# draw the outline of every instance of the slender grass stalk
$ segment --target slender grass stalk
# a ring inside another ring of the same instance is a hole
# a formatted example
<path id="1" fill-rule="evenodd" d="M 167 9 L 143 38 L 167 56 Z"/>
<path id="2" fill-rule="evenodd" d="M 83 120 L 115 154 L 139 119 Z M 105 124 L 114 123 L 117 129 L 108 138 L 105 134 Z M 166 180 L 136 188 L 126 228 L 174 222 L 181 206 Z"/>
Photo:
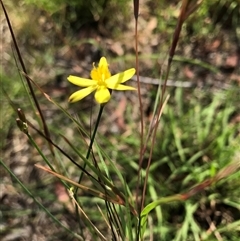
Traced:
<path id="1" fill-rule="evenodd" d="M 144 125 L 143 112 L 143 108 L 141 92 L 141 88 L 139 74 L 139 62 L 138 43 L 138 25 L 139 5 L 139 0 L 133 0 L 134 11 L 135 25 L 135 51 L 136 71 L 138 91 L 138 97 L 140 113 L 140 150 L 139 157 L 138 176 L 136 190 L 136 206 L 138 211 L 138 202 L 139 190 L 140 182 L 141 170 L 144 154 L 143 147 L 144 149 Z"/>

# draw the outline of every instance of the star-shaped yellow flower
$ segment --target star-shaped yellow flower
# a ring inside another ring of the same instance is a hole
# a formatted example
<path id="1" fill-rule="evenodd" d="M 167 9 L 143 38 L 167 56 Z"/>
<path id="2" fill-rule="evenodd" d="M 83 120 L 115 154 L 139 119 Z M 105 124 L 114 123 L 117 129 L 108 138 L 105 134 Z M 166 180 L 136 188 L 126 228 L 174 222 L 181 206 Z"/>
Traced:
<path id="1" fill-rule="evenodd" d="M 75 76 L 70 75 L 67 79 L 73 84 L 77 85 L 81 87 L 87 87 L 73 93 L 69 98 L 69 102 L 74 102 L 78 101 L 82 99 L 91 93 L 96 90 L 95 97 L 96 101 L 101 104 L 109 101 L 111 96 L 109 89 L 116 90 L 135 90 L 135 88 L 129 86 L 121 85 L 131 78 L 135 73 L 135 69 L 133 68 L 129 69 L 125 71 L 112 76 L 108 68 L 108 64 L 106 58 L 102 57 L 97 68 L 93 63 L 93 68 L 91 72 L 91 79 L 82 78 Z"/>

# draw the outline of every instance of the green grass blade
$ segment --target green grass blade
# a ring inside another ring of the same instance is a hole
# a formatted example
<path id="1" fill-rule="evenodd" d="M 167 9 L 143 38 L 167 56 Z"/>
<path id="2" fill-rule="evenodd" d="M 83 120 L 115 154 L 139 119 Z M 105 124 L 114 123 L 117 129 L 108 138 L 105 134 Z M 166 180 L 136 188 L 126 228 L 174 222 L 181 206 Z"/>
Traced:
<path id="1" fill-rule="evenodd" d="M 164 204 L 165 204 L 176 201 L 181 201 L 183 199 L 182 195 L 177 194 L 172 196 L 166 197 L 161 198 L 147 205 L 142 211 L 140 217 L 141 218 L 140 225 L 140 234 L 141 238 L 143 238 L 146 228 L 147 222 L 147 218 L 149 213 L 158 206 Z"/>

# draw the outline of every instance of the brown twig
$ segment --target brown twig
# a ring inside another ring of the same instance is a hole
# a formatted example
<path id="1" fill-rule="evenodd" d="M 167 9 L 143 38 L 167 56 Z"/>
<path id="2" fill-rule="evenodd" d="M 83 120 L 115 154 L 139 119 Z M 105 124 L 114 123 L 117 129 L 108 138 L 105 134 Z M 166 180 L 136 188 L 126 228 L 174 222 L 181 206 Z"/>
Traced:
<path id="1" fill-rule="evenodd" d="M 176 26 L 168 56 L 168 60 L 166 73 L 162 87 L 162 92 L 160 98 L 159 105 L 156 116 L 157 116 L 156 120 L 159 120 L 160 114 L 161 116 L 162 111 L 167 84 L 167 80 L 168 80 L 172 62 L 178 42 L 182 27 L 182 26 L 184 22 L 190 14 L 196 10 L 199 5 L 200 5 L 201 1 L 193 2 L 190 0 L 182 0 L 182 4 L 180 13 L 178 19 L 177 26 Z M 141 205 L 141 210 L 142 210 L 144 206 L 145 196 L 146 191 L 149 172 L 150 167 L 152 158 L 153 149 L 155 145 L 157 129 L 158 129 L 159 121 L 155 122 L 155 127 L 153 133 L 151 143 L 151 147 L 148 160 L 146 171 L 146 176 L 144 182 Z M 147 139 L 146 144 L 148 141 Z M 194 6 L 197 5 L 197 7 Z"/>

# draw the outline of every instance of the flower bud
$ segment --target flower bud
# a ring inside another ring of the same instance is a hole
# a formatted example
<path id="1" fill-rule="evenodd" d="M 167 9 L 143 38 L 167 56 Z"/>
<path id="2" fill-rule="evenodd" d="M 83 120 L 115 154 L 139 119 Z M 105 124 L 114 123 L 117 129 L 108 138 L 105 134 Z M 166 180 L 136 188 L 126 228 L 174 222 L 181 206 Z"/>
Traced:
<path id="1" fill-rule="evenodd" d="M 28 134 L 28 126 L 26 122 L 24 122 L 18 118 L 16 120 L 17 125 L 22 132 L 26 134 Z"/>
<path id="2" fill-rule="evenodd" d="M 21 121 L 25 123 L 27 122 L 26 119 L 25 115 L 21 108 L 18 108 L 17 113 L 18 111 L 18 116 Z"/>

